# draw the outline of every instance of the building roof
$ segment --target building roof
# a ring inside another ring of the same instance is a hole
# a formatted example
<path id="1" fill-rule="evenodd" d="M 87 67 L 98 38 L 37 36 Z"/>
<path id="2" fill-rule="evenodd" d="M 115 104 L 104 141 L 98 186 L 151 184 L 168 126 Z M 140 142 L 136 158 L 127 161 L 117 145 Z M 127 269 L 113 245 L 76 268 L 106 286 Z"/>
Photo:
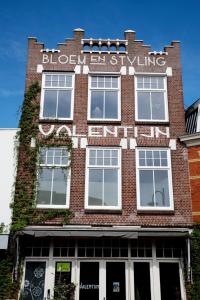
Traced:
<path id="1" fill-rule="evenodd" d="M 189 106 L 185 112 L 186 128 L 186 132 L 190 134 L 193 134 L 197 132 L 200 132 L 200 98 L 199 98 L 190 106 Z"/>

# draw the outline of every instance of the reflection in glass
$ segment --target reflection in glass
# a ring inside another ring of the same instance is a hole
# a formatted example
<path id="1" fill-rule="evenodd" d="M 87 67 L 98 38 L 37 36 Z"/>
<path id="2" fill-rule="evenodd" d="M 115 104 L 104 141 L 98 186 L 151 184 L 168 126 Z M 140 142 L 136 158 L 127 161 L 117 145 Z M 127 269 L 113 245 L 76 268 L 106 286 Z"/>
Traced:
<path id="1" fill-rule="evenodd" d="M 118 172 L 117 170 L 109 169 L 105 169 L 104 172 L 104 205 L 109 206 L 117 206 L 118 204 Z"/>
<path id="2" fill-rule="evenodd" d="M 145 119 L 150 120 L 151 118 L 151 114 L 150 97 L 150 93 L 148 92 L 138 92 L 138 119 Z"/>
<path id="3" fill-rule="evenodd" d="M 170 205 L 169 202 L 169 195 L 168 176 L 168 171 L 166 170 L 156 170 L 154 171 L 155 185 L 155 195 L 156 205 L 159 206 L 166 207 Z"/>
<path id="4" fill-rule="evenodd" d="M 159 120 L 165 120 L 165 109 L 164 100 L 164 96 L 163 92 L 152 92 L 151 94 L 152 112 L 152 119 Z"/>
<path id="5" fill-rule="evenodd" d="M 66 198 L 67 180 L 67 170 L 65 169 L 57 168 L 59 169 L 54 169 L 53 185 L 52 190 L 52 205 L 65 205 L 66 203 Z"/>
<path id="6" fill-rule="evenodd" d="M 50 204 L 51 198 L 51 192 L 52 174 L 52 170 L 47 168 L 43 168 L 39 170 L 38 182 L 37 199 L 37 204 Z"/>
<path id="7" fill-rule="evenodd" d="M 46 90 L 44 93 L 44 97 L 43 112 L 43 117 L 47 117 L 46 118 L 50 117 L 54 118 L 56 117 L 57 99 L 57 91 L 50 90 Z"/>
<path id="8" fill-rule="evenodd" d="M 91 94 L 91 118 L 103 118 L 103 109 L 104 95 L 102 91 L 92 91 Z"/>
<path id="9" fill-rule="evenodd" d="M 103 170 L 101 169 L 90 169 L 89 172 L 89 195 L 88 204 L 90 205 L 94 205 L 98 206 L 102 205 L 103 189 Z"/>
<path id="10" fill-rule="evenodd" d="M 154 206 L 154 201 L 153 203 L 154 197 L 153 178 L 153 170 L 141 170 L 139 171 L 140 185 L 140 205 L 143 206 Z"/>
<path id="11" fill-rule="evenodd" d="M 71 112 L 71 91 L 59 91 L 58 96 L 58 106 L 57 117 L 60 118 L 70 118 Z"/>
<path id="12" fill-rule="evenodd" d="M 118 92 L 116 91 L 106 91 L 105 94 L 105 118 L 108 119 L 117 119 L 118 115 L 118 96 L 117 98 Z"/>

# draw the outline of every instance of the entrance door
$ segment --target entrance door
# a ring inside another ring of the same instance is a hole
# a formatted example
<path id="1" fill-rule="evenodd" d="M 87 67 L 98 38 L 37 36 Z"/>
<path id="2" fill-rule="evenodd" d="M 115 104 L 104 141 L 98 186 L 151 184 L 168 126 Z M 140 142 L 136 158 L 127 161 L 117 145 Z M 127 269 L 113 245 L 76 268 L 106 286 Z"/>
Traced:
<path id="1" fill-rule="evenodd" d="M 23 299 L 26 300 L 43 300 L 44 298 L 44 292 L 45 278 L 46 266 L 46 262 L 27 261 L 26 263 L 25 276 L 23 294 Z"/>
<path id="2" fill-rule="evenodd" d="M 169 263 L 161 262 L 160 265 L 160 275 L 161 295 L 161 300 L 181 300 L 180 279 L 179 268 L 179 264 L 177 263 Z"/>
<path id="3" fill-rule="evenodd" d="M 79 300 L 99 300 L 99 262 L 80 262 L 80 276 L 79 295 Z"/>
<path id="4" fill-rule="evenodd" d="M 150 272 L 150 263 L 148 262 L 134 262 L 134 288 L 135 300 L 151 300 L 151 291 Z M 170 297 L 168 300 L 170 299 L 171 300 Z"/>
<path id="5" fill-rule="evenodd" d="M 126 298 L 125 278 L 125 262 L 106 262 L 106 300 L 125 300 Z"/>

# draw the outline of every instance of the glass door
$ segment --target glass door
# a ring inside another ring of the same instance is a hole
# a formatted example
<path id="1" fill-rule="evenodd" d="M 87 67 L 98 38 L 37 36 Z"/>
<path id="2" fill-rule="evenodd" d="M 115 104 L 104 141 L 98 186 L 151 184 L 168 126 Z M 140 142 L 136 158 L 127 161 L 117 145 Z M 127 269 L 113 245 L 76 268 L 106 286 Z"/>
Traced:
<path id="1" fill-rule="evenodd" d="M 106 300 L 126 300 L 126 293 L 125 274 L 125 262 L 106 262 Z"/>
<path id="2" fill-rule="evenodd" d="M 26 261 L 25 273 L 24 288 L 22 294 L 23 292 L 23 299 L 26 300 L 43 300 L 44 298 L 45 277 L 46 269 L 46 262 Z"/>
<path id="3" fill-rule="evenodd" d="M 99 262 L 90 262 L 86 261 L 88 262 L 80 262 L 80 272 L 79 291 L 79 300 L 99 300 Z"/>
<path id="4" fill-rule="evenodd" d="M 161 296 L 161 300 L 180 300 L 182 299 L 181 295 L 180 282 L 179 265 L 178 263 L 174 263 L 160 262 L 160 276 Z"/>
<path id="5" fill-rule="evenodd" d="M 135 300 L 151 300 L 151 290 L 150 271 L 150 263 L 148 262 L 134 262 L 134 288 Z M 170 299 L 171 300 L 170 297 L 168 300 Z"/>

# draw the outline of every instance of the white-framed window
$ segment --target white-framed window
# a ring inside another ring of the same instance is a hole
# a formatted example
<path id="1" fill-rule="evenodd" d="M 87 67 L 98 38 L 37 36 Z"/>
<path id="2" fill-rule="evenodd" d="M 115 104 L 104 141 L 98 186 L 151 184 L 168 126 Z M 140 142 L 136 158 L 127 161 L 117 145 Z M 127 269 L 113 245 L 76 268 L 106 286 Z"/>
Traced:
<path id="1" fill-rule="evenodd" d="M 172 184 L 171 163 L 170 150 L 165 148 L 152 148 L 154 149 L 146 148 L 137 148 L 136 151 L 136 167 L 137 189 L 137 205 L 138 209 L 147 210 L 173 210 L 173 197 Z"/>
<path id="2" fill-rule="evenodd" d="M 40 119 L 52 119 L 71 120 L 73 115 L 74 81 L 74 74 L 70 73 L 43 73 L 42 80 L 41 106 L 40 115 Z"/>
<path id="3" fill-rule="evenodd" d="M 90 209 L 121 209 L 121 148 L 106 148 L 100 147 L 96 148 L 92 147 L 88 147 L 86 153 L 86 179 L 85 208 Z"/>
<path id="4" fill-rule="evenodd" d="M 70 185 L 69 155 L 66 147 L 41 147 L 39 154 L 39 168 L 38 172 L 37 193 L 37 208 L 43 207 L 42 208 L 48 207 L 53 208 L 64 208 L 69 207 Z"/>
<path id="5" fill-rule="evenodd" d="M 121 119 L 121 115 L 120 92 L 120 77 L 115 75 L 105 75 L 107 76 L 99 75 L 93 75 L 89 77 L 89 93 L 88 97 L 89 101 L 88 106 L 88 120 L 106 120 L 115 121 Z"/>
<path id="6" fill-rule="evenodd" d="M 167 84 L 167 76 L 157 76 L 137 75 L 135 80 L 136 92 L 136 120 L 141 121 L 159 121 L 161 122 L 168 121 L 168 117 Z"/>

